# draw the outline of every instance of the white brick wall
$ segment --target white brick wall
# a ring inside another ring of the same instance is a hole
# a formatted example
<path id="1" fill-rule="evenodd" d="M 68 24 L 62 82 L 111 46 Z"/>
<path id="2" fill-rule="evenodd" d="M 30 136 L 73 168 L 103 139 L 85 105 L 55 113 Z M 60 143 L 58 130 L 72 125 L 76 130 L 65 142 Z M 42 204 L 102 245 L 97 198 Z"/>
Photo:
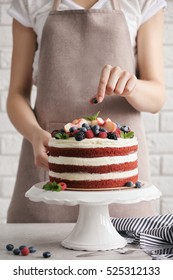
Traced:
<path id="1" fill-rule="evenodd" d="M 162 111 L 158 114 L 153 115 L 145 113 L 144 118 L 150 155 L 150 159 L 153 183 L 162 191 L 163 195 L 161 201 L 161 213 L 173 213 L 173 93 L 173 55 L 172 57 L 173 49 L 173 0 L 168 0 L 168 7 L 166 12 L 165 23 L 164 49 L 165 61 L 165 75 L 167 94 L 167 101 Z M 8 90 L 10 74 L 11 48 L 12 44 L 11 27 L 12 19 L 7 15 L 6 11 L 11 1 L 12 0 L 0 0 L 0 223 L 6 221 L 6 214 L 13 190 L 17 168 L 21 142 L 21 137 L 13 127 L 8 119 L 6 112 L 6 101 Z"/>

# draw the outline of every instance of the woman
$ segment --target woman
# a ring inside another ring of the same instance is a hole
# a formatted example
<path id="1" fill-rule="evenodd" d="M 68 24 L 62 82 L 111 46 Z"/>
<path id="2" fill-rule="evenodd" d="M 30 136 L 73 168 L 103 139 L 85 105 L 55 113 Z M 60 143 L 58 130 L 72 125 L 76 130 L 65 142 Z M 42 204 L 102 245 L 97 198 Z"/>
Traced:
<path id="1" fill-rule="evenodd" d="M 144 111 L 154 113 L 159 111 L 163 106 L 165 97 L 163 73 L 162 43 L 163 35 L 163 9 L 166 5 L 164 0 L 150 0 L 132 1 L 124 0 L 120 1 L 114 0 L 87 1 L 83 0 L 41 1 L 23 1 L 19 0 L 13 2 L 9 12 L 13 17 L 13 50 L 10 89 L 7 104 L 8 114 L 13 124 L 24 137 L 16 183 L 8 214 L 8 222 L 69 222 L 77 220 L 78 207 L 58 206 L 52 206 L 41 203 L 33 203 L 24 198 L 25 193 L 34 183 L 46 180 L 48 164 L 47 151 L 47 145 L 50 138 L 50 131 L 74 119 L 100 111 L 103 117 L 109 117 L 117 122 L 128 125 L 134 130 L 139 142 L 139 175 L 141 180 L 150 180 L 147 152 L 143 127 L 140 112 Z M 132 206 L 111 205 L 110 210 L 111 216 L 135 216 L 152 215 L 157 213 L 154 203 L 141 202 Z M 33 111 L 30 102 L 32 83 L 37 85 L 37 97 L 35 106 Z"/>

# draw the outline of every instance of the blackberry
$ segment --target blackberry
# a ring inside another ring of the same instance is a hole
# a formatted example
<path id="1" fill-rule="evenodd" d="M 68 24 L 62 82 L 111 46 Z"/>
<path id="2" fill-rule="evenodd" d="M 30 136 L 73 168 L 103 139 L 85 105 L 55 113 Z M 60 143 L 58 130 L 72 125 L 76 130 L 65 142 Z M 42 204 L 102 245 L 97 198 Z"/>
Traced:
<path id="1" fill-rule="evenodd" d="M 113 140 L 117 140 L 117 138 L 116 134 L 112 132 L 108 132 L 107 134 L 107 138 Z"/>
<path id="2" fill-rule="evenodd" d="M 85 135 L 84 132 L 80 131 L 76 133 L 75 136 L 74 136 L 76 141 L 80 141 L 84 139 L 85 139 Z"/>

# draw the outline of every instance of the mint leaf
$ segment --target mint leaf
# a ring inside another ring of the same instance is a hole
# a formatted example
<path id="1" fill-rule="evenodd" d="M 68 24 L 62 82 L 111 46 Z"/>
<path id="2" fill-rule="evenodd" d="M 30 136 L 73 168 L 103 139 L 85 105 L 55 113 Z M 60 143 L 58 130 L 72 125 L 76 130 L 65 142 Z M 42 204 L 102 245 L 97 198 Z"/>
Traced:
<path id="1" fill-rule="evenodd" d="M 68 139 L 69 137 L 69 135 L 63 132 L 64 133 L 56 133 L 55 136 L 56 139 Z"/>
<path id="2" fill-rule="evenodd" d="M 120 136 L 121 138 L 125 138 L 125 133 L 122 131 L 120 131 Z"/>
<path id="3" fill-rule="evenodd" d="M 130 131 L 126 133 L 125 138 L 133 138 L 134 136 L 134 132 L 132 131 Z"/>
<path id="4" fill-rule="evenodd" d="M 95 115 L 85 117 L 83 118 L 89 121 L 96 120 L 100 112 L 97 112 Z"/>

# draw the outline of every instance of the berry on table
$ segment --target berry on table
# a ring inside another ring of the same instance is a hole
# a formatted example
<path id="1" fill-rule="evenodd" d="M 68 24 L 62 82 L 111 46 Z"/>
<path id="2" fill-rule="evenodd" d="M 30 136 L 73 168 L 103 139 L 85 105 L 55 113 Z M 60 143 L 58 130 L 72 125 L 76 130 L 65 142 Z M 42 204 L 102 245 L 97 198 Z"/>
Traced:
<path id="1" fill-rule="evenodd" d="M 51 253 L 48 251 L 44 252 L 43 251 L 43 256 L 44 258 L 48 258 L 51 257 Z"/>
<path id="2" fill-rule="evenodd" d="M 7 243 L 6 248 L 8 251 L 12 251 L 14 249 L 14 245 L 12 244 L 8 244 Z"/>
<path id="3" fill-rule="evenodd" d="M 128 187 L 133 187 L 134 186 L 133 182 L 129 181 L 125 183 L 125 186 Z"/>
<path id="4" fill-rule="evenodd" d="M 20 251 L 24 248 L 28 246 L 24 245 L 20 245 L 19 248 Z"/>
<path id="5" fill-rule="evenodd" d="M 23 256 L 27 256 L 30 252 L 29 248 L 28 247 L 24 247 L 21 251 L 21 253 Z"/>
<path id="6" fill-rule="evenodd" d="M 35 253 L 36 252 L 36 248 L 32 246 L 31 246 L 28 248 L 30 253 Z"/>
<path id="7" fill-rule="evenodd" d="M 21 252 L 19 248 L 15 248 L 13 251 L 13 254 L 16 255 L 20 255 L 20 251 Z"/>
<path id="8" fill-rule="evenodd" d="M 135 184 L 136 189 L 137 188 L 141 188 L 142 187 L 142 183 L 139 181 L 138 180 Z"/>

